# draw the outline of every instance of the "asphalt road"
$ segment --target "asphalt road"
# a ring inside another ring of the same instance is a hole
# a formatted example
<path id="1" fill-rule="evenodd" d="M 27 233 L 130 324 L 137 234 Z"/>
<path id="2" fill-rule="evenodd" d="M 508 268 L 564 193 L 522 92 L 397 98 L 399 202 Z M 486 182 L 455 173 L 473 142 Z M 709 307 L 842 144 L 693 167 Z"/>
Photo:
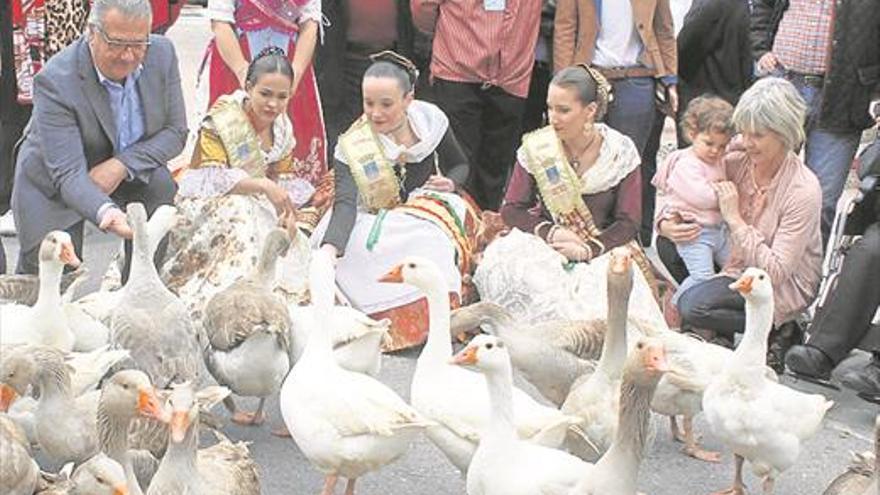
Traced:
<path id="1" fill-rule="evenodd" d="M 829 482 L 846 468 L 851 452 L 871 449 L 871 427 L 877 407 L 862 401 L 849 392 L 836 392 L 784 379 L 788 383 L 801 390 L 825 393 L 836 402 L 818 435 L 806 443 L 798 463 L 779 478 L 776 494 L 781 495 L 820 495 Z M 639 489 L 647 495 L 698 495 L 728 487 L 733 475 L 732 455 L 725 453 L 722 464 L 712 465 L 691 459 L 679 453 L 680 445 L 671 441 L 665 418 L 658 418 L 658 432 L 655 442 L 640 471 Z M 320 493 L 323 476 L 309 465 L 292 440 L 278 438 L 269 434 L 269 428 L 281 423 L 276 401 L 269 403 L 270 422 L 262 427 L 241 427 L 229 423 L 224 431 L 231 439 L 250 441 L 250 448 L 261 469 L 263 493 L 274 495 Z M 421 437 L 401 460 L 381 471 L 367 475 L 358 484 L 357 493 L 379 495 L 456 495 L 465 493 L 463 480 L 437 449 Z M 189 115 L 192 111 L 195 75 L 210 34 L 208 22 L 201 16 L 202 8 L 187 6 L 179 21 L 168 33 L 177 45 Z M 95 290 L 101 273 L 119 244 L 115 239 L 90 228 L 87 232 L 85 259 L 93 280 L 85 290 Z M 406 398 L 418 350 L 385 357 L 380 379 Z M 18 255 L 15 239 L 5 238 L 5 243 L 11 266 Z M 722 446 L 708 433 L 704 433 L 705 448 L 721 450 Z M 752 494 L 760 491 L 760 483 L 750 474 L 745 478 Z M 705 432 L 705 424 L 699 417 L 696 423 L 699 431 Z"/>

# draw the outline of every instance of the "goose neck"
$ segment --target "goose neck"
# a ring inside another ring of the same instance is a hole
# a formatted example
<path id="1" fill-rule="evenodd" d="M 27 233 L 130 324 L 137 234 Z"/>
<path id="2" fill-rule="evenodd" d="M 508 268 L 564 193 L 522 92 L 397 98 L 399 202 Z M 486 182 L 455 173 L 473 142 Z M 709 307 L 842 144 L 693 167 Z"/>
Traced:
<path id="1" fill-rule="evenodd" d="M 436 283 L 424 289 L 427 299 L 429 315 L 429 327 L 427 339 L 422 355 L 432 360 L 446 362 L 452 355 L 452 351 L 450 327 L 450 312 L 448 296 L 444 287 L 438 287 Z"/>
<path id="2" fill-rule="evenodd" d="M 605 373 L 608 377 L 619 378 L 622 372 L 627 350 L 626 336 L 627 314 L 630 294 L 630 290 L 620 289 L 614 281 L 609 281 L 607 290 L 608 300 L 607 330 L 603 344 L 602 353 L 597 368 Z"/>
<path id="3" fill-rule="evenodd" d="M 513 385 L 511 368 L 509 364 L 504 369 L 485 370 L 484 374 L 489 396 L 491 420 L 484 435 L 492 441 L 514 441 L 517 437 L 514 421 L 513 400 Z"/>
<path id="4" fill-rule="evenodd" d="M 33 308 L 39 309 L 47 307 L 60 307 L 61 303 L 60 284 L 63 271 L 63 265 L 56 261 L 40 261 L 39 274 L 39 285 L 38 298 Z"/>
<path id="5" fill-rule="evenodd" d="M 739 363 L 745 365 L 763 365 L 765 361 L 768 347 L 768 339 L 773 323 L 773 305 L 772 301 L 757 302 L 746 300 L 745 309 L 746 318 L 745 327 L 742 339 L 734 352 L 734 359 Z"/>
<path id="6" fill-rule="evenodd" d="M 608 469 L 617 474 L 619 478 L 628 488 L 624 493 L 635 493 L 638 471 L 650 433 L 650 424 L 651 418 L 650 405 L 656 385 L 656 381 L 648 386 L 638 384 L 624 376 L 620 391 L 621 397 L 620 408 L 618 418 L 618 426 L 613 442 L 606 455 L 602 457 L 597 464 L 597 468 Z"/>

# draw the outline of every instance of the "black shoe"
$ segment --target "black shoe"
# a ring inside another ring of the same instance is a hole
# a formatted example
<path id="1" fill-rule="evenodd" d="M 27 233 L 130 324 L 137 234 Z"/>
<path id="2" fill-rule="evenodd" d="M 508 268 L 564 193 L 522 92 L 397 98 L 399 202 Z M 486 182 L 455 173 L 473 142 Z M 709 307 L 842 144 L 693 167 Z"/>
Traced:
<path id="1" fill-rule="evenodd" d="M 870 362 L 860 369 L 851 370 L 843 374 L 840 379 L 844 386 L 857 392 L 860 397 L 875 402 L 876 398 L 880 397 L 880 352 L 874 351 L 873 356 Z M 870 397 L 875 399 L 868 399 Z"/>
<path id="2" fill-rule="evenodd" d="M 792 321 L 784 324 L 772 330 L 768 340 L 767 365 L 780 375 L 784 373 L 785 369 L 784 359 L 789 349 L 793 346 L 803 343 L 803 333 L 797 322 Z"/>
<path id="3" fill-rule="evenodd" d="M 795 374 L 818 379 L 826 380 L 830 379 L 831 373 L 834 367 L 833 361 L 821 350 L 808 344 L 804 345 L 794 345 L 787 353 L 785 357 L 785 363 L 789 370 Z"/>

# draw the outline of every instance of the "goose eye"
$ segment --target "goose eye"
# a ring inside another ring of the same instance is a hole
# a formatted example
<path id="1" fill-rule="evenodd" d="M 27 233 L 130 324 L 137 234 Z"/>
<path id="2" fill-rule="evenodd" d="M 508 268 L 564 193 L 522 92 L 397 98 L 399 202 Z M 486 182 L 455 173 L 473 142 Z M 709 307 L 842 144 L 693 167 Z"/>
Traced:
<path id="1" fill-rule="evenodd" d="M 488 343 L 485 345 L 486 349 L 491 349 L 495 346 L 491 343 Z"/>
<path id="2" fill-rule="evenodd" d="M 411 263 L 408 263 L 407 267 L 411 269 L 415 269 L 416 267 L 415 263 L 409 262 Z"/>
<path id="3" fill-rule="evenodd" d="M 759 280 L 763 281 L 765 279 L 764 275 L 761 275 L 757 278 L 759 278 Z"/>
<path id="4" fill-rule="evenodd" d="M 640 342 L 638 342 L 636 347 L 640 350 L 644 348 L 644 343 Z"/>
<path id="5" fill-rule="evenodd" d="M 105 484 L 105 480 L 100 476 L 96 476 L 96 478 L 95 478 L 98 484 Z"/>

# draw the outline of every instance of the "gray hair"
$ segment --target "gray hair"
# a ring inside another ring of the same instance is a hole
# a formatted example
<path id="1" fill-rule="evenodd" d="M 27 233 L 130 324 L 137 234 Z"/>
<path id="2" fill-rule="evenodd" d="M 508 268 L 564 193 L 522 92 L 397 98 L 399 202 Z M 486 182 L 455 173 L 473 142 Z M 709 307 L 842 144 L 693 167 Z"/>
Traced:
<path id="1" fill-rule="evenodd" d="M 784 79 L 776 77 L 768 77 L 758 81 L 742 94 L 731 119 L 739 132 L 771 131 L 779 135 L 789 150 L 793 150 L 799 147 L 805 140 L 805 132 L 804 128 L 807 106 L 797 90 L 791 83 Z"/>
<path id="2" fill-rule="evenodd" d="M 103 22 L 107 13 L 111 10 L 118 10 L 125 18 L 134 19 L 141 19 L 146 18 L 152 20 L 152 9 L 150 0 L 94 0 L 88 19 L 88 24 L 92 26 L 103 27 Z"/>

